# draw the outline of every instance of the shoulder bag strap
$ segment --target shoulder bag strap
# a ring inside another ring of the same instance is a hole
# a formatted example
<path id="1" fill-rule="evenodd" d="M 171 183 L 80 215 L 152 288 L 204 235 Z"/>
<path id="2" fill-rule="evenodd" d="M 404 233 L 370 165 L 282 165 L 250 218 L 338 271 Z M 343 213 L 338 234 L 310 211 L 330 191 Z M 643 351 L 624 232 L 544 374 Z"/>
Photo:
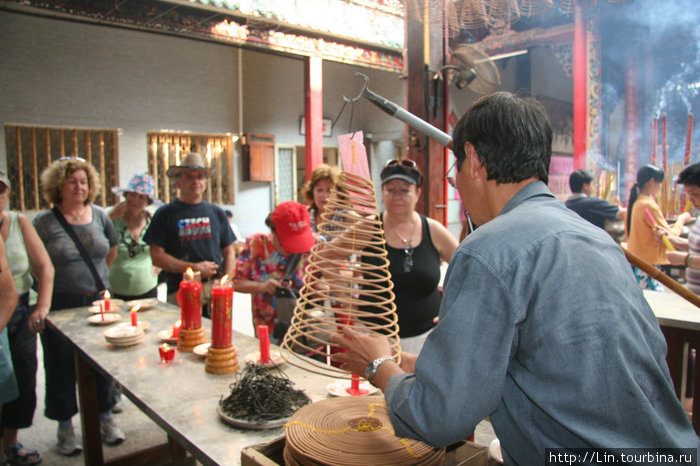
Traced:
<path id="1" fill-rule="evenodd" d="M 67 222 L 65 218 L 58 208 L 53 206 L 52 211 L 61 225 L 65 230 L 74 242 L 78 250 L 86 264 L 88 266 L 99 289 L 101 291 L 106 289 L 105 285 L 96 269 L 92 260 L 86 251 L 84 246 L 77 236 L 77 235 L 71 225 Z"/>
<path id="2" fill-rule="evenodd" d="M 283 279 L 284 282 L 291 281 L 292 276 L 299 263 L 301 258 L 301 254 L 294 254 L 290 256 L 289 262 Z"/>

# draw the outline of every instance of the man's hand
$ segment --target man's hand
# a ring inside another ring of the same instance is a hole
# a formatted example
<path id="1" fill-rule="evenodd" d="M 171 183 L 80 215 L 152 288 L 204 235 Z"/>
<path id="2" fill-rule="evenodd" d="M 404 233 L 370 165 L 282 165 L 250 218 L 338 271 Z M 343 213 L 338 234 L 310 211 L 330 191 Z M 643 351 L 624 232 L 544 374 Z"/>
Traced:
<path id="1" fill-rule="evenodd" d="M 685 263 L 688 253 L 684 252 L 674 251 L 666 251 L 666 256 L 669 261 L 671 265 L 678 266 L 685 266 Z"/>
<path id="2" fill-rule="evenodd" d="M 202 261 L 194 264 L 193 271 L 200 271 L 202 279 L 207 279 L 213 276 L 217 273 L 219 267 L 216 262 L 210 261 Z"/>
<path id="3" fill-rule="evenodd" d="M 270 279 L 259 283 L 259 292 L 274 295 L 276 289 L 279 285 L 279 281 L 275 279 Z"/>
<path id="4" fill-rule="evenodd" d="M 342 368 L 347 371 L 364 377 L 367 366 L 372 362 L 379 357 L 392 355 L 391 347 L 388 338 L 376 333 L 364 334 L 345 326 L 340 333 L 335 333 L 331 335 L 331 340 L 334 344 L 347 350 L 345 353 L 337 353 L 332 355 L 332 360 L 343 363 Z"/>

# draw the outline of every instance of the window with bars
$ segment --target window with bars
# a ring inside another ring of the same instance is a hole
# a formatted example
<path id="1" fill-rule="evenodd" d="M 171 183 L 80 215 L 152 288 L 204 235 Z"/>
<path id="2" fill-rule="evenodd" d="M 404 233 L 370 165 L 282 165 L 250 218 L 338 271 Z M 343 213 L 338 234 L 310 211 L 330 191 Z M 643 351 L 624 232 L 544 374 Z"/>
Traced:
<path id="1" fill-rule="evenodd" d="M 178 165 L 188 152 L 197 152 L 202 155 L 207 165 L 215 167 L 216 171 L 208 181 L 204 199 L 214 204 L 234 204 L 234 145 L 235 139 L 229 134 L 200 134 L 165 132 L 148 132 L 148 163 L 149 171 L 156 181 L 156 196 L 165 203 L 169 202 L 177 198 L 175 183 L 170 181 L 165 173 L 169 167 Z"/>
<path id="2" fill-rule="evenodd" d="M 40 188 L 40 176 L 43 170 L 60 157 L 82 157 L 94 165 L 100 175 L 102 185 L 94 202 L 104 207 L 110 203 L 109 187 L 119 185 L 118 172 L 118 154 L 117 145 L 118 133 L 116 129 L 74 128 L 39 126 L 5 125 L 5 133 L 8 175 L 12 188 L 10 208 L 18 211 L 41 210 L 51 206 L 42 198 Z"/>

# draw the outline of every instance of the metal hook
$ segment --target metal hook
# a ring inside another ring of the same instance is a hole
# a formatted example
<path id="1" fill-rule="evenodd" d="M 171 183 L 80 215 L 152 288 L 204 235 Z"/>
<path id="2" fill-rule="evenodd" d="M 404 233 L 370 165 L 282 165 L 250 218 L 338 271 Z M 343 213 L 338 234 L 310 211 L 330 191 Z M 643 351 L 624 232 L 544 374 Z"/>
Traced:
<path id="1" fill-rule="evenodd" d="M 357 102 L 365 96 L 368 90 L 369 77 L 364 74 L 356 71 L 355 76 L 359 76 L 363 78 L 365 82 L 363 87 L 359 95 L 355 98 L 350 99 L 350 98 L 345 97 L 344 95 L 342 96 L 345 102 L 351 103 L 355 103 Z"/>

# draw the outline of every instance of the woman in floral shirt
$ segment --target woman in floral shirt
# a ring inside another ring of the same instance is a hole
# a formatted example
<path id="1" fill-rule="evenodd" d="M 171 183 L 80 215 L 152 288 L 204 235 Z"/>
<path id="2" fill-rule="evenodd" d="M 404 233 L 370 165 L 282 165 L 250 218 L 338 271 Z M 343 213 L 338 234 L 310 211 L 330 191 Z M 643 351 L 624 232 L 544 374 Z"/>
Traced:
<path id="1" fill-rule="evenodd" d="M 274 293 L 284 276 L 292 255 L 303 254 L 291 277 L 290 287 L 299 292 L 303 283 L 303 272 L 308 262 L 308 253 L 315 242 L 311 228 L 308 210 L 304 205 L 295 201 L 288 201 L 281 204 L 266 218 L 265 223 L 272 230 L 269 234 L 260 233 L 249 236 L 243 249 L 239 254 L 237 259 L 235 281 L 236 291 L 252 294 L 252 305 L 253 325 L 257 332 L 257 325 L 267 325 L 272 333 L 277 316 L 277 305 Z"/>

